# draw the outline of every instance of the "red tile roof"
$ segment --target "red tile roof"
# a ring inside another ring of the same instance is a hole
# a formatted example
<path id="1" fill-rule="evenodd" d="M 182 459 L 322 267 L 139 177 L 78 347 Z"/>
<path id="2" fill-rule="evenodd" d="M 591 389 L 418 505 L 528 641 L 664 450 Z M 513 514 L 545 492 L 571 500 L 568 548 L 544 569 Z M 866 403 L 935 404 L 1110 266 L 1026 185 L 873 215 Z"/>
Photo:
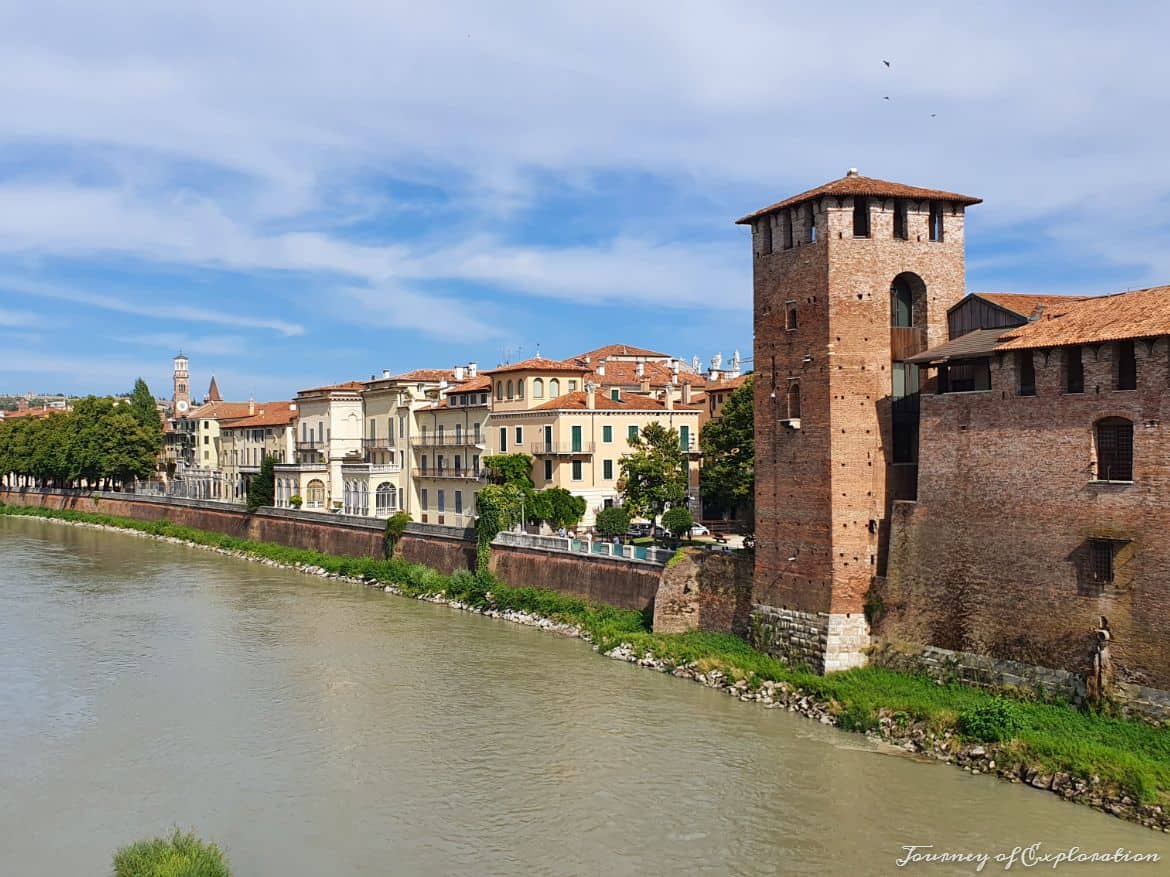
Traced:
<path id="1" fill-rule="evenodd" d="M 785 208 L 791 207 L 826 196 L 848 197 L 857 195 L 882 198 L 905 198 L 915 200 L 935 200 L 955 202 L 964 205 L 978 204 L 983 199 L 951 192 L 917 187 L 863 176 L 859 174 L 847 174 L 846 176 L 763 208 L 736 220 L 736 224 L 747 224 L 757 218 Z"/>
<path id="2" fill-rule="evenodd" d="M 341 383 L 300 390 L 298 391 L 298 395 L 313 393 L 336 391 L 359 391 L 364 388 L 364 384 L 359 381 L 350 381 Z"/>
<path id="3" fill-rule="evenodd" d="M 638 394 L 622 394 L 621 399 L 616 401 L 607 394 L 598 391 L 595 396 L 595 410 L 622 411 L 662 411 L 667 410 L 663 402 Z M 586 391 L 575 391 L 557 397 L 536 407 L 531 410 L 588 410 Z M 686 412 L 690 409 L 676 407 L 676 411 Z"/>
<path id="4" fill-rule="evenodd" d="M 732 391 L 741 386 L 752 375 L 749 373 L 731 379 L 708 383 L 705 388 L 707 393 L 715 393 Z"/>
<path id="5" fill-rule="evenodd" d="M 29 418 L 45 418 L 57 413 L 66 413 L 69 409 L 61 409 L 46 407 L 40 408 L 31 408 L 24 410 L 8 411 L 2 412 L 3 419 Z"/>
<path id="6" fill-rule="evenodd" d="M 592 363 L 612 356 L 634 356 L 656 358 L 669 358 L 669 354 L 654 351 L 644 348 L 640 348 L 632 345 L 618 344 L 611 344 L 567 358 L 566 362 L 574 362 L 589 357 Z"/>
<path id="7" fill-rule="evenodd" d="M 217 420 L 236 419 L 249 416 L 249 402 L 223 402 L 210 402 L 197 406 L 185 415 L 188 419 L 213 419 Z"/>
<path id="8" fill-rule="evenodd" d="M 222 429 L 251 428 L 288 425 L 296 419 L 298 414 L 294 402 L 288 401 L 266 403 L 256 406 L 254 415 L 238 419 L 234 419 L 224 423 Z"/>
<path id="9" fill-rule="evenodd" d="M 570 372 L 581 374 L 588 372 L 589 368 L 580 364 L 550 359 L 542 357 L 535 357 L 515 363 L 499 365 L 494 369 L 483 371 L 484 375 L 500 374 L 521 371 L 547 371 Z"/>
<path id="10" fill-rule="evenodd" d="M 601 386 L 639 386 L 643 380 L 649 380 L 652 387 L 666 386 L 673 383 L 673 371 L 671 367 L 659 362 L 649 362 L 641 363 L 643 370 L 643 378 L 637 375 L 638 362 L 608 359 L 604 363 L 604 376 L 596 370 L 602 363 L 594 361 L 589 379 Z M 678 384 L 691 384 L 694 388 L 706 385 L 706 380 L 703 376 L 690 371 L 680 370 L 678 377 Z"/>
<path id="11" fill-rule="evenodd" d="M 413 382 L 430 382 L 437 383 L 443 380 L 450 382 L 455 382 L 455 372 L 451 369 L 435 369 L 421 368 L 392 376 L 391 380 Z"/>
<path id="12" fill-rule="evenodd" d="M 459 384 L 450 390 L 448 395 L 453 395 L 471 392 L 484 392 L 490 390 L 491 386 L 491 380 L 484 376 L 478 376 Z"/>
<path id="13" fill-rule="evenodd" d="M 1085 296 L 1051 295 L 1042 295 L 1018 293 L 992 292 L 972 293 L 972 295 L 1026 318 L 1030 317 L 1036 312 L 1037 308 L 1043 308 L 1045 312 L 1055 308 L 1060 308 L 1070 302 L 1085 300 Z"/>
<path id="14" fill-rule="evenodd" d="M 1161 286 L 1141 290 L 1068 302 L 1062 306 L 1045 312 L 1041 318 L 1025 325 L 1005 330 L 997 349 L 1005 350 L 1102 343 L 1117 340 L 1151 338 L 1170 334 L 1170 286 Z"/>

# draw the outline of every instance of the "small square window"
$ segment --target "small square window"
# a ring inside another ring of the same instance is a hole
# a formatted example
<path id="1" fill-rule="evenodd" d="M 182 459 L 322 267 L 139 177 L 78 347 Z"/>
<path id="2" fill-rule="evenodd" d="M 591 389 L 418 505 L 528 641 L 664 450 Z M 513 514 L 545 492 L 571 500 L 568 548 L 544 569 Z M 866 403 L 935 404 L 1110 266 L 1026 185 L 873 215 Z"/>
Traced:
<path id="1" fill-rule="evenodd" d="M 1090 543 L 1090 575 L 1093 581 L 1100 584 L 1108 584 L 1114 582 L 1114 563 L 1117 543 L 1112 540 L 1102 539 L 1092 539 Z"/>

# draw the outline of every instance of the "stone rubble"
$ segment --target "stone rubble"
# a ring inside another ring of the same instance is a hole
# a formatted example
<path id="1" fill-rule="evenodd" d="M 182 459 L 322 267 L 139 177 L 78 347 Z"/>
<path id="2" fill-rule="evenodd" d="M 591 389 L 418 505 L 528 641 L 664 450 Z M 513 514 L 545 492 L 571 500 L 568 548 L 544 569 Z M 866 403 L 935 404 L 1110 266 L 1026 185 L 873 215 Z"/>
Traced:
<path id="1" fill-rule="evenodd" d="M 866 732 L 866 737 L 874 743 L 890 746 L 914 755 L 955 765 L 972 774 L 991 774 L 1013 783 L 1022 783 L 1164 833 L 1170 833 L 1170 809 L 1139 803 L 1094 775 L 1085 779 L 1060 772 L 1048 773 L 1015 760 L 1006 744 L 965 744 L 949 730 L 935 731 L 924 721 L 912 721 L 907 714 L 881 707 L 876 728 Z M 820 701 L 787 682 L 766 680 L 753 690 L 747 680 L 734 680 L 717 669 L 702 672 L 695 661 L 677 666 L 648 651 L 640 654 L 627 642 L 604 652 L 604 656 L 715 688 L 744 702 L 759 703 L 766 709 L 783 709 L 829 726 L 838 726 L 839 703 Z M 159 541 L 189 546 L 275 568 L 291 569 L 306 574 L 380 589 L 385 593 L 411 597 L 394 586 L 373 579 L 343 576 L 309 564 L 288 564 L 239 551 L 207 546 L 174 537 L 156 535 L 104 525 L 45 518 L 56 523 L 137 535 Z M 425 594 L 413 598 L 592 642 L 589 633 L 576 626 L 522 611 L 481 608 L 439 595 Z"/>

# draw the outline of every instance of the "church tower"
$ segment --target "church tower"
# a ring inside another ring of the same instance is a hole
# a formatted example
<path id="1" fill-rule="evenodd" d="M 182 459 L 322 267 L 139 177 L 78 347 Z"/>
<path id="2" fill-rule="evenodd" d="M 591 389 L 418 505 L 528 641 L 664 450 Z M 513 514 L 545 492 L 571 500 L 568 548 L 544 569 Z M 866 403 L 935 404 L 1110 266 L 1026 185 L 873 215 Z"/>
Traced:
<path id="1" fill-rule="evenodd" d="M 947 339 L 946 310 L 964 295 L 964 210 L 981 199 L 864 177 L 851 169 L 846 177 L 764 208 L 737 221 L 752 228 L 754 307 L 756 553 L 753 601 L 759 628 L 772 651 L 825 672 L 863 665 L 870 634 L 863 609 L 873 577 L 884 574 L 889 515 L 895 500 L 916 498 L 919 374 L 907 358 Z"/>
<path id="2" fill-rule="evenodd" d="M 185 415 L 190 409 L 190 391 L 188 363 L 187 357 L 181 352 L 174 358 L 173 373 L 173 409 L 175 416 Z"/>

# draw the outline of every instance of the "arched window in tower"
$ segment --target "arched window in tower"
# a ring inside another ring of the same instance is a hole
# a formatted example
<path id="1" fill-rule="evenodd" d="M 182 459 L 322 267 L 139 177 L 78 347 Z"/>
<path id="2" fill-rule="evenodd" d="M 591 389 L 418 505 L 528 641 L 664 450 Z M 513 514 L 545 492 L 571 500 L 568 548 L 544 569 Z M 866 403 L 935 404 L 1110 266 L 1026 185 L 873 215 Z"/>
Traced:
<path id="1" fill-rule="evenodd" d="M 904 328 L 913 326 L 913 291 L 907 278 L 903 275 L 899 275 L 891 285 L 891 326 Z"/>
<path id="2" fill-rule="evenodd" d="M 524 379 L 519 379 L 517 382 L 517 397 L 523 400 L 525 391 L 525 383 Z"/>
<path id="3" fill-rule="evenodd" d="M 533 399 L 540 399 L 544 398 L 544 380 L 538 377 L 533 379 L 532 393 Z"/>
<path id="4" fill-rule="evenodd" d="M 559 379 L 553 378 L 549 382 L 549 398 L 557 398 L 560 394 L 560 386 Z"/>
<path id="5" fill-rule="evenodd" d="M 514 384 L 512 380 L 507 381 L 507 388 L 506 395 L 508 400 L 512 400 L 514 397 Z"/>
<path id="6" fill-rule="evenodd" d="M 801 394 L 799 381 L 793 381 L 789 383 L 787 398 L 787 409 L 788 419 L 793 420 L 799 420 L 801 416 Z"/>
<path id="7" fill-rule="evenodd" d="M 854 196 L 853 219 L 853 233 L 854 237 L 869 237 L 870 233 L 870 223 L 869 202 L 867 198 L 863 196 Z"/>
<path id="8" fill-rule="evenodd" d="M 497 381 L 496 386 L 496 401 L 502 401 L 504 397 L 504 386 L 502 381 Z"/>

